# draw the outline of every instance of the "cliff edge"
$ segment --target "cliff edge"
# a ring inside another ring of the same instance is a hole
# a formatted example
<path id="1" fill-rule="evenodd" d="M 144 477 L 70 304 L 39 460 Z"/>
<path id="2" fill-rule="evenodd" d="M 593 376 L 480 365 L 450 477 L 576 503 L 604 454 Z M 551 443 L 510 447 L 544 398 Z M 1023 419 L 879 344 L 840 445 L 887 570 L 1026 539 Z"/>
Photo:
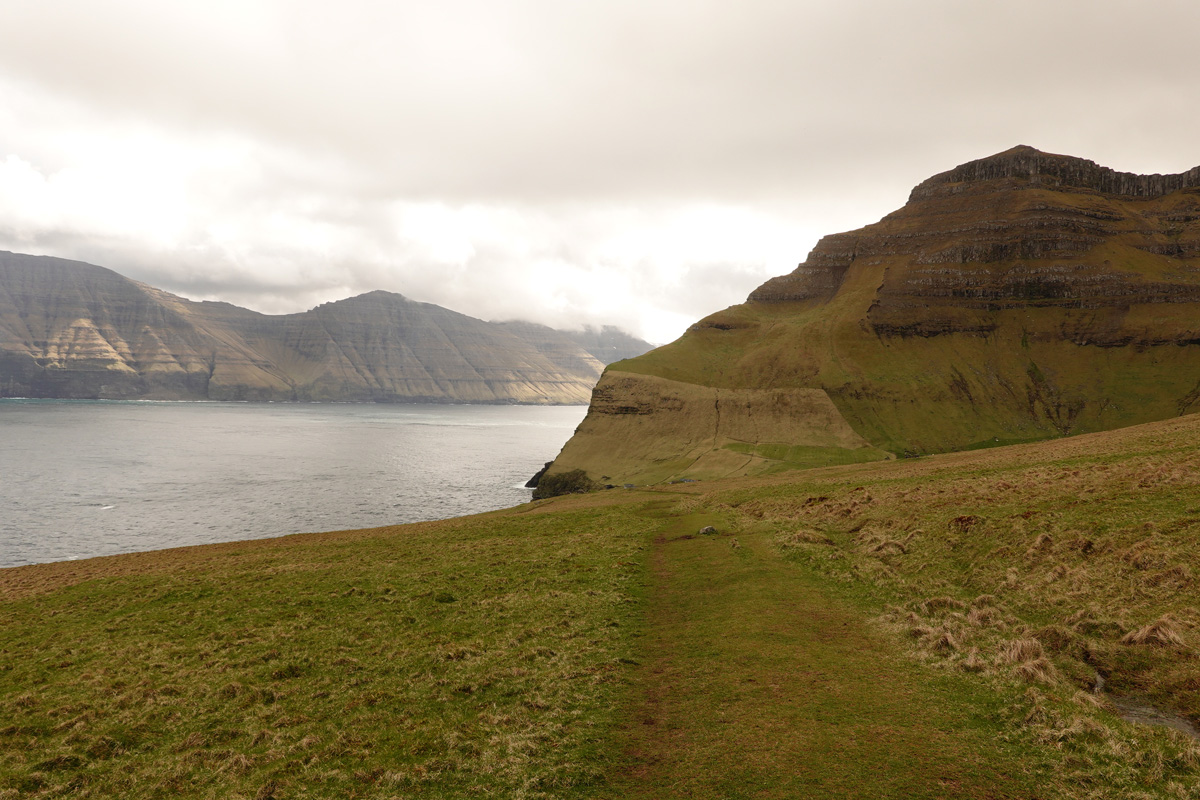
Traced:
<path id="1" fill-rule="evenodd" d="M 1200 398 L 1200 167 L 1175 175 L 1135 175 L 1023 146 L 940 173 L 916 186 L 904 207 L 860 230 L 825 236 L 793 273 L 768 280 L 740 304 L 700 320 L 679 340 L 607 371 L 594 392 L 588 416 L 550 471 L 583 469 L 599 483 L 636 483 L 734 475 L 987 446 L 1126 426 L 1191 412 Z M 763 392 L 793 404 L 787 414 L 774 414 L 757 399 Z M 715 398 L 708 417 L 691 410 L 702 396 Z M 629 414 L 661 420 L 637 433 Z M 819 438 L 830 431 L 851 432 L 834 443 Z"/>

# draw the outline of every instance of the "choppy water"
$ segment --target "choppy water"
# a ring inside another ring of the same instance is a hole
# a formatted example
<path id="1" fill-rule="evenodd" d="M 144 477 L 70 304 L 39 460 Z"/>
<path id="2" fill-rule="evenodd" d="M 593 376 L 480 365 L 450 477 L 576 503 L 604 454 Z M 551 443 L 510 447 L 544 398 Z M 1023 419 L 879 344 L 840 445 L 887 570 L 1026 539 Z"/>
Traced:
<path id="1" fill-rule="evenodd" d="M 561 448 L 585 414 L 585 407 L 247 404 L 0 400 L 0 567 L 178 546 L 447 518 L 516 505 L 530 499 L 522 484 Z"/>

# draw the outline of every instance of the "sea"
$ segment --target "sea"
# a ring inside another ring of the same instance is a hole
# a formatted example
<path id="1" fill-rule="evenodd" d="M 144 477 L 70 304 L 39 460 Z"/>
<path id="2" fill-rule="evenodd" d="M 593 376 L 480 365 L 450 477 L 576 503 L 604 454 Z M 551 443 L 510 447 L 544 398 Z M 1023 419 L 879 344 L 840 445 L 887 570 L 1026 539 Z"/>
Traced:
<path id="1" fill-rule="evenodd" d="M 155 549 L 440 519 L 514 506 L 531 500 L 524 483 L 559 451 L 587 412 L 584 406 L 293 404 L 73 401 L 0 399 L 0 568 Z"/>

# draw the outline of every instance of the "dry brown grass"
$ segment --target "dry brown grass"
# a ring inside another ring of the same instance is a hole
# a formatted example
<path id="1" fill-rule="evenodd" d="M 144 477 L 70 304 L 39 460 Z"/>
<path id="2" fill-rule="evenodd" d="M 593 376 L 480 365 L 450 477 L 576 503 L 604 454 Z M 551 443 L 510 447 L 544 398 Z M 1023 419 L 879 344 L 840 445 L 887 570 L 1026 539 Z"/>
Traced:
<path id="1" fill-rule="evenodd" d="M 947 610 L 962 610 L 968 606 L 964 603 L 954 598 L 946 596 L 932 597 L 925 600 L 920 604 L 920 608 L 924 614 L 929 614 Z"/>
<path id="2" fill-rule="evenodd" d="M 1014 666 L 1014 673 L 1027 682 L 1048 684 L 1056 682 L 1057 678 L 1055 669 L 1052 663 L 1046 658 L 1039 658 L 1028 661 L 1024 661 Z"/>
<path id="3" fill-rule="evenodd" d="M 890 539 L 886 539 L 875 544 L 869 548 L 871 553 L 878 555 L 899 555 L 908 553 L 905 543 L 899 541 Z"/>
<path id="4" fill-rule="evenodd" d="M 1067 628 L 1059 625 L 1048 625 L 1032 633 L 1033 638 L 1055 653 L 1064 653 L 1077 644 L 1077 635 Z"/>
<path id="5" fill-rule="evenodd" d="M 1033 638 L 1020 638 L 1011 640 L 1001 646 L 997 653 L 997 658 L 1000 663 L 1011 664 L 1022 664 L 1042 659 L 1045 653 L 1041 642 Z"/>
<path id="6" fill-rule="evenodd" d="M 959 663 L 960 668 L 965 671 L 978 673 L 984 671 L 988 665 L 986 661 L 980 656 L 978 648 L 972 647 L 964 658 Z"/>
<path id="7" fill-rule="evenodd" d="M 1129 645 L 1160 647 L 1182 647 L 1185 643 L 1180 631 L 1180 623 L 1169 615 L 1164 616 L 1127 634 L 1120 640 L 1122 644 Z"/>
<path id="8" fill-rule="evenodd" d="M 958 642 L 952 633 L 947 630 L 943 629 L 935 632 L 928 645 L 931 650 L 942 655 L 947 655 L 957 652 L 960 648 Z"/>
<path id="9" fill-rule="evenodd" d="M 809 544 L 816 544 L 832 546 L 834 543 L 832 539 L 825 535 L 809 529 L 802 529 L 790 532 L 782 537 L 781 541 L 784 545 Z"/>
<path id="10" fill-rule="evenodd" d="M 1183 565 L 1178 565 L 1146 577 L 1146 586 L 1166 588 L 1177 591 L 1188 588 L 1192 585 L 1193 579 L 1191 570 Z"/>
<path id="11" fill-rule="evenodd" d="M 972 608 L 966 615 L 967 622 L 973 626 L 980 627 L 999 627 L 1004 625 L 1004 615 L 999 609 L 989 606 Z"/>
<path id="12" fill-rule="evenodd" d="M 1026 555 L 1034 555 L 1043 551 L 1050 549 L 1053 544 L 1053 537 L 1048 533 L 1040 533 L 1034 540 L 1026 551 Z"/>

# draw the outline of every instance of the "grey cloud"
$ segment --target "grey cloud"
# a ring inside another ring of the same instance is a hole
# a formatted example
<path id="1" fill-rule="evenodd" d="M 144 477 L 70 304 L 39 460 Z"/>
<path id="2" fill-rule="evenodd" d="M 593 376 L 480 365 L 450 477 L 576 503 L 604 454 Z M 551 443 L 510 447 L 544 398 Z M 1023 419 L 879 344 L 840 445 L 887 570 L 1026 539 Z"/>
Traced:
<path id="1" fill-rule="evenodd" d="M 190 125 L 244 129 L 271 141 L 336 154 L 386 191 L 425 197 L 545 198 L 654 193 L 669 196 L 714 192 L 746 198 L 836 179 L 845 161 L 860 159 L 889 163 L 906 152 L 924 160 L 931 142 L 964 136 L 1001 148 L 1080 126 L 1081 112 L 1103 105 L 1106 128 L 1135 128 L 1163 89 L 1190 93 L 1198 73 L 1189 44 L 1200 14 L 1195 3 L 1057 2 L 986 4 L 930 0 L 914 3 L 525 3 L 353 4 L 335 15 L 322 3 L 288 3 L 238 29 L 172 16 L 169 5 L 146 3 L 65 13 L 60 3 L 10 4 L 1 17 L 0 61 L 10 72 L 88 100 Z M 1137 57 L 1138 42 L 1154 41 L 1152 58 Z"/>
<path id="2" fill-rule="evenodd" d="M 118 138 L 139 129 L 188 151 L 224 142 L 241 155 L 222 170 L 203 167 L 186 190 L 190 211 L 181 240 L 167 247 L 85 227 L 75 219 L 12 232 L 4 240 L 103 263 L 182 293 L 224 297 L 270 310 L 291 310 L 338 294 L 384 288 L 493 319 L 532 309 L 540 320 L 637 321 L 659 310 L 698 316 L 742 299 L 767 263 L 751 241 L 744 259 L 725 252 L 668 259 L 631 253 L 614 262 L 607 247 L 623 226 L 676 205 L 718 203 L 796 222 L 796 250 L 779 272 L 802 260 L 814 234 L 864 225 L 903 203 L 910 187 L 937 171 L 1023 143 L 1089 158 L 1129 172 L 1182 171 L 1200 163 L 1194 136 L 1200 105 L 1192 101 L 1200 75 L 1191 40 L 1200 23 L 1200 6 L 1190 0 L 1138 4 L 1117 0 L 1011 0 L 1004 2 L 841 0 L 719 2 L 626 0 L 578 3 L 514 0 L 328 4 L 307 0 L 189 4 L 44 0 L 0 5 L 0 99 L 19 109 L 0 126 L 0 158 L 14 152 L 47 173 L 74 165 L 74 139 Z M 474 254 L 460 259 L 434 258 L 416 231 L 399 237 L 392 208 L 415 202 L 503 211 L 507 234 L 462 233 Z M 545 295 L 546 264 L 560 264 L 580 281 Z M 601 269 L 630 302 L 592 299 Z"/>

